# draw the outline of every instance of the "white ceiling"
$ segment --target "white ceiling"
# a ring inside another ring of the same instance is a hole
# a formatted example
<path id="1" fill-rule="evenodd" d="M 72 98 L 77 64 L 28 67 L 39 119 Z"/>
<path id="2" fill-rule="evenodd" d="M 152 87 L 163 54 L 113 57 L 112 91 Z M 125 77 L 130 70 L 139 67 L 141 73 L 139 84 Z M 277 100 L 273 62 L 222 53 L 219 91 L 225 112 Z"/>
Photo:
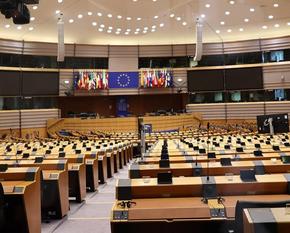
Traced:
<path id="1" fill-rule="evenodd" d="M 57 17 L 56 10 L 63 12 L 65 25 L 65 43 L 92 44 L 109 44 L 113 45 L 178 44 L 195 42 L 195 19 L 204 14 L 204 42 L 210 42 L 231 41 L 272 37 L 290 35 L 290 0 L 235 0 L 233 5 L 229 0 L 109 0 L 65 0 L 61 3 L 56 0 L 41 0 L 36 10 L 29 6 L 31 16 L 35 18 L 29 25 L 23 25 L 21 29 L 17 29 L 17 25 L 13 25 L 12 20 L 7 20 L 1 14 L 0 29 L 0 38 L 19 40 L 57 42 Z M 83 18 L 78 18 L 78 14 L 82 14 Z M 229 11 L 229 15 L 226 15 L 225 11 Z M 70 24 L 69 19 L 75 21 Z M 246 17 L 250 22 L 245 22 Z M 278 7 L 273 6 L 278 3 Z M 273 16 L 272 20 L 268 16 Z M 220 25 L 223 20 L 224 25 Z M 216 33 L 218 29 L 220 33 Z"/>

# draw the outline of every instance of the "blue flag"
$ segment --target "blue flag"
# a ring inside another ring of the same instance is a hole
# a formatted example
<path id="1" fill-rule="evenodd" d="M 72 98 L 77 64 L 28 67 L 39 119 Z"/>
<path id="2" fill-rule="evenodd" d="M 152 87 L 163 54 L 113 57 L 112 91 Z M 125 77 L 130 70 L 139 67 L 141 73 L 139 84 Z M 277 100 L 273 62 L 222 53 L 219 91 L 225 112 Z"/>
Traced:
<path id="1" fill-rule="evenodd" d="M 138 88 L 139 86 L 139 72 L 110 72 L 109 75 L 109 88 Z"/>

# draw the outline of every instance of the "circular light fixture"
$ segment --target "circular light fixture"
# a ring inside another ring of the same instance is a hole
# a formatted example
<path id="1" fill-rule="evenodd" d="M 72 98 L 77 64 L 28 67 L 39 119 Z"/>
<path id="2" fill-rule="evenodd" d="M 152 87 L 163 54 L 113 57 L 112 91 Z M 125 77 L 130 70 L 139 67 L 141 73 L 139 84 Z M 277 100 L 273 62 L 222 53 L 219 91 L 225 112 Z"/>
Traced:
<path id="1" fill-rule="evenodd" d="M 246 18 L 245 17 L 244 22 L 249 22 L 249 20 L 250 19 Z"/>
<path id="2" fill-rule="evenodd" d="M 220 32 L 220 30 L 216 30 L 216 33 L 219 34 Z"/>
<path id="3" fill-rule="evenodd" d="M 110 14 L 106 15 L 110 18 L 112 18 L 112 14 Z"/>
<path id="4" fill-rule="evenodd" d="M 182 25 L 185 26 L 187 25 L 187 22 L 183 22 Z"/>
<path id="5" fill-rule="evenodd" d="M 273 19 L 275 17 L 273 15 L 269 15 L 268 18 L 269 19 Z"/>
<path id="6" fill-rule="evenodd" d="M 34 10 L 38 9 L 38 7 L 39 6 L 35 5 L 31 8 Z"/>
<path id="7" fill-rule="evenodd" d="M 255 9 L 254 8 L 250 8 L 250 12 L 255 12 Z"/>
<path id="8" fill-rule="evenodd" d="M 267 29 L 268 28 L 265 24 L 264 26 L 263 24 L 262 29 Z"/>
<path id="9" fill-rule="evenodd" d="M 210 4 L 206 4 L 205 6 L 206 8 L 210 8 Z"/>
<path id="10" fill-rule="evenodd" d="M 122 19 L 122 16 L 120 15 L 117 16 L 118 19 Z"/>
<path id="11" fill-rule="evenodd" d="M 281 26 L 279 24 L 275 24 L 275 25 L 273 26 L 277 28 Z"/>
<path id="12" fill-rule="evenodd" d="M 231 12 L 227 11 L 226 10 L 225 15 L 230 15 L 230 13 Z"/>
<path id="13" fill-rule="evenodd" d="M 223 21 L 220 22 L 221 25 L 225 25 L 225 22 Z"/>
<path id="14" fill-rule="evenodd" d="M 82 13 L 81 15 L 80 13 L 78 16 L 79 19 L 82 19 L 83 17 Z"/>
<path id="15" fill-rule="evenodd" d="M 34 30 L 34 27 L 29 27 L 28 31 L 29 30 L 30 31 Z"/>
<path id="16" fill-rule="evenodd" d="M 170 14 L 170 18 L 173 18 L 175 16 L 172 12 L 172 14 Z"/>
<path id="17" fill-rule="evenodd" d="M 92 16 L 93 13 L 89 11 L 87 14 L 90 16 Z"/>
<path id="18" fill-rule="evenodd" d="M 280 4 L 276 3 L 272 5 L 276 8 L 280 6 L 278 5 Z"/>
<path id="19" fill-rule="evenodd" d="M 245 30 L 242 28 L 240 28 L 239 31 L 242 32 Z"/>
<path id="20" fill-rule="evenodd" d="M 92 22 L 92 26 L 97 26 L 97 22 Z"/>
<path id="21" fill-rule="evenodd" d="M 103 13 L 99 12 L 96 14 L 100 17 L 103 15 L 101 14 Z"/>
<path id="22" fill-rule="evenodd" d="M 232 5 L 236 4 L 235 3 L 235 1 L 234 2 L 233 0 L 228 2 Z"/>
<path id="23" fill-rule="evenodd" d="M 232 29 L 228 29 L 227 32 L 230 33 L 232 32 Z"/>
<path id="24" fill-rule="evenodd" d="M 73 19 L 69 19 L 69 23 L 73 23 L 75 21 Z"/>

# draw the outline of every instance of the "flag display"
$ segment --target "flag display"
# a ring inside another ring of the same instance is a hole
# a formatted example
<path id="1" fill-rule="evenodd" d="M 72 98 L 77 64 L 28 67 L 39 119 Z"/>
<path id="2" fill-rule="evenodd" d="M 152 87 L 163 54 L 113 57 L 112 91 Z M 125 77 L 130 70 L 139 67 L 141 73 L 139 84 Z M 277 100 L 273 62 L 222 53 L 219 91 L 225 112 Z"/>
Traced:
<path id="1" fill-rule="evenodd" d="M 141 73 L 141 82 L 140 80 L 141 87 L 146 88 L 166 88 L 173 87 L 173 71 L 168 69 L 153 69 L 148 70 L 144 70 L 140 71 Z"/>
<path id="2" fill-rule="evenodd" d="M 137 72 L 110 72 L 109 75 L 109 88 L 138 88 L 139 86 L 139 73 Z"/>
<path id="3" fill-rule="evenodd" d="M 108 74 L 107 70 L 103 70 L 99 71 L 83 71 L 75 72 L 74 75 L 74 86 L 75 90 L 85 90 L 89 91 L 101 89 L 108 89 Z"/>

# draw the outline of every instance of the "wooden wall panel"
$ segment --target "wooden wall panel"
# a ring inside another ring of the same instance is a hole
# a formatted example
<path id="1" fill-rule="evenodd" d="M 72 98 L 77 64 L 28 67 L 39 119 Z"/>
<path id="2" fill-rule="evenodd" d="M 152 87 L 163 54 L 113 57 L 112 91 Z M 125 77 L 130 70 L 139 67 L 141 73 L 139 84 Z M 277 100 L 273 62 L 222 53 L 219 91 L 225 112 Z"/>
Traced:
<path id="1" fill-rule="evenodd" d="M 138 53 L 139 49 L 138 46 L 110 46 L 109 49 L 109 57 L 112 58 L 134 58 L 138 57 Z"/>
<path id="2" fill-rule="evenodd" d="M 227 103 L 227 119 L 256 119 L 256 116 L 259 115 L 264 115 L 264 102 L 252 102 L 254 103 L 249 102 L 247 103 Z"/>
<path id="3" fill-rule="evenodd" d="M 228 42 L 224 43 L 224 52 L 225 54 L 238 53 L 244 53 L 260 51 L 260 44 L 259 40 L 250 40 L 246 41 Z"/>
<path id="4" fill-rule="evenodd" d="M 200 113 L 202 117 L 202 119 L 206 120 L 217 119 L 226 119 L 225 112 L 225 104 L 189 104 L 186 106 L 187 112 L 194 113 Z"/>
<path id="5" fill-rule="evenodd" d="M 75 56 L 78 57 L 108 57 L 109 55 L 109 46 L 105 45 L 75 45 Z"/>
<path id="6" fill-rule="evenodd" d="M 22 54 L 23 42 L 24 41 L 18 41 L 10 40 L 0 39 L 0 53 L 5 53 L 18 54 Z"/>
<path id="7" fill-rule="evenodd" d="M 0 129 L 18 129 L 20 125 L 19 122 L 19 111 L 10 111 L 2 110 L 4 111 L 0 111 Z"/>
<path id="8" fill-rule="evenodd" d="M 263 67 L 264 81 L 264 87 L 265 89 L 269 89 L 286 88 L 286 89 L 290 88 L 290 65 L 274 65 L 276 66 L 271 66 Z"/>
<path id="9" fill-rule="evenodd" d="M 284 113 L 288 113 L 290 116 L 290 101 L 277 101 L 273 102 L 266 102 L 265 105 L 266 110 L 266 114 L 271 114 Z"/>
<path id="10" fill-rule="evenodd" d="M 173 53 L 173 50 L 171 45 L 161 45 L 155 46 L 157 45 L 153 45 L 151 46 L 140 46 L 139 49 L 139 57 L 171 57 Z"/>
<path id="11" fill-rule="evenodd" d="M 125 58 L 119 57 L 114 57 L 109 59 L 109 70 L 112 72 L 124 72 L 129 71 L 127 72 L 133 71 L 131 72 L 138 71 L 138 58 L 137 56 L 135 57 L 123 57 Z"/>
<path id="12" fill-rule="evenodd" d="M 173 56 L 177 57 L 180 56 L 187 56 L 187 46 L 185 45 L 173 45 L 172 49 L 173 53 Z"/>
<path id="13" fill-rule="evenodd" d="M 261 40 L 261 49 L 262 51 L 273 50 L 286 49 L 290 48 L 290 37 L 282 37 L 278 38 L 262 39 Z"/>

